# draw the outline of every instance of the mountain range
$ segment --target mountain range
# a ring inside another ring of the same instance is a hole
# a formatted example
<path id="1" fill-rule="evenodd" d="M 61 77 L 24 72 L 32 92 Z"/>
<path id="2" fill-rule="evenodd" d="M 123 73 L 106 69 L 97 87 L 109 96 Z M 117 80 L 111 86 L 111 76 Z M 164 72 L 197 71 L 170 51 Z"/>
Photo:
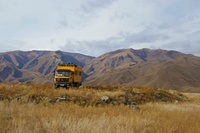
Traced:
<path id="1" fill-rule="evenodd" d="M 141 49 L 137 50 L 133 49 L 122 49 L 114 51 L 108 52 L 100 56 L 96 57 L 81 54 L 77 53 L 72 53 L 60 51 L 16 51 L 6 52 L 0 53 L 0 82 L 12 82 L 35 83 L 53 83 L 53 72 L 56 68 L 57 64 L 61 62 L 65 63 L 72 62 L 83 67 L 83 85 L 103 85 L 107 84 L 116 85 L 139 86 L 150 86 L 162 88 L 167 89 L 173 89 L 181 91 L 200 92 L 200 57 L 190 54 L 186 54 L 176 51 L 170 51 L 159 49 L 154 50 L 148 49 Z"/>

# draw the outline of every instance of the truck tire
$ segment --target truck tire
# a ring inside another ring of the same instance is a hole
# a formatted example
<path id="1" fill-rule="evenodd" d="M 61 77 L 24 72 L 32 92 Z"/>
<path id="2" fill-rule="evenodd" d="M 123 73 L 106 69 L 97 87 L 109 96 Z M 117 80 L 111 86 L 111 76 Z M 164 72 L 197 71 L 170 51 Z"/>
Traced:
<path id="1" fill-rule="evenodd" d="M 68 90 L 69 88 L 69 86 L 66 86 L 65 89 Z"/>
<path id="2" fill-rule="evenodd" d="M 58 89 L 58 86 L 56 85 L 53 87 L 56 89 Z"/>

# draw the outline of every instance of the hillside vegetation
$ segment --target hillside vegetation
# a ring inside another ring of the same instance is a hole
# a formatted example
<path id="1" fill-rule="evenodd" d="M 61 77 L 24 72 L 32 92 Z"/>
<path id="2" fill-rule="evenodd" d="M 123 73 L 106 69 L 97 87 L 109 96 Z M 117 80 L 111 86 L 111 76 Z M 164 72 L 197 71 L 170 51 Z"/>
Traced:
<path id="1" fill-rule="evenodd" d="M 53 82 L 52 77 L 53 79 L 53 72 L 56 68 L 59 63 L 64 62 L 62 63 L 67 63 L 72 62 L 83 67 L 87 62 L 94 58 L 94 57 L 85 55 L 66 52 L 56 51 L 12 51 L 10 52 L 0 53 L 0 82 L 14 82 L 19 83 L 17 82 L 26 83 L 38 83 L 42 84 L 51 83 Z M 83 77 L 85 77 L 84 73 L 83 72 Z"/>
<path id="2" fill-rule="evenodd" d="M 0 99 L 3 100 L 23 102 L 44 103 L 53 103 L 60 102 L 73 103 L 82 106 L 92 106 L 125 105 L 135 104 L 137 105 L 152 102 L 181 102 L 187 100 L 187 97 L 176 91 L 172 90 L 163 90 L 158 88 L 148 87 L 142 87 L 138 86 L 138 87 L 113 86 L 109 85 L 101 86 L 85 86 L 78 88 L 72 88 L 66 91 L 66 90 L 62 88 L 58 89 L 54 89 L 52 85 L 43 85 L 25 84 L 5 83 L 1 83 L 0 95 Z"/>
<path id="3" fill-rule="evenodd" d="M 186 54 L 176 51 L 171 51 L 158 49 L 154 50 L 148 49 L 141 49 L 137 50 L 131 49 L 119 49 L 121 50 L 111 51 L 97 57 L 94 57 L 76 53 L 72 53 L 61 51 L 15 51 L 0 53 L 0 82 L 30 83 L 37 84 L 44 84 L 53 83 L 53 75 L 56 68 L 58 64 L 62 62 L 67 63 L 72 62 L 83 67 L 82 78 L 83 76 L 83 85 L 103 85 L 107 84 L 116 85 L 126 85 L 130 86 L 134 85 L 141 86 L 151 86 L 159 88 L 172 89 L 184 92 L 200 92 L 200 57 L 195 56 L 190 54 Z"/>
<path id="4" fill-rule="evenodd" d="M 174 89 L 179 91 L 196 92 L 200 92 L 200 58 L 190 54 L 186 54 L 179 52 L 175 51 L 171 51 L 156 49 L 158 50 L 142 49 L 138 50 L 130 49 L 122 49 L 106 53 L 92 60 L 84 66 L 84 71 L 88 76 L 84 82 L 85 85 L 100 85 L 104 84 L 123 85 L 152 86 L 160 88 L 170 89 Z"/>
<path id="5" fill-rule="evenodd" d="M 119 133 L 123 132 L 130 133 L 146 132 L 151 133 L 169 133 L 173 132 L 190 133 L 195 133 L 200 131 L 200 115 L 199 117 L 200 109 L 200 94 L 196 93 L 194 94 L 190 93 L 182 94 L 176 91 L 168 90 L 168 91 L 157 88 L 147 87 L 103 86 L 84 86 L 78 89 L 77 88 L 63 89 L 54 89 L 52 85 L 15 84 L 11 83 L 0 83 L 0 131 L 9 133 L 16 132 L 14 133 L 29 132 L 48 132 L 52 133 L 61 132 L 78 133 L 110 133 L 114 132 Z"/>

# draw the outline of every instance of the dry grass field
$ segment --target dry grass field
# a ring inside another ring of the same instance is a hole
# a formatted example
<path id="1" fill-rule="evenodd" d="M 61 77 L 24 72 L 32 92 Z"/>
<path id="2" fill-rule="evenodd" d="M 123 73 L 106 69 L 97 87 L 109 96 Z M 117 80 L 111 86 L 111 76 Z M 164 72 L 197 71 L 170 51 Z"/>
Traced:
<path id="1" fill-rule="evenodd" d="M 61 89 L 54 89 L 52 85 L 32 85 L 24 84 L 0 83 L 0 132 L 5 133 L 55 133 L 59 132 L 68 133 L 127 133 L 196 133 L 200 132 L 200 94 L 196 93 L 187 93 L 181 94 L 175 91 L 169 90 L 168 91 L 157 88 L 147 87 L 136 87 L 114 86 L 83 86 L 78 89 L 74 88 L 70 88 L 69 90 Z M 106 101 L 101 99 L 104 95 L 110 99 Z M 139 108 L 131 108 L 131 103 L 133 103 Z"/>

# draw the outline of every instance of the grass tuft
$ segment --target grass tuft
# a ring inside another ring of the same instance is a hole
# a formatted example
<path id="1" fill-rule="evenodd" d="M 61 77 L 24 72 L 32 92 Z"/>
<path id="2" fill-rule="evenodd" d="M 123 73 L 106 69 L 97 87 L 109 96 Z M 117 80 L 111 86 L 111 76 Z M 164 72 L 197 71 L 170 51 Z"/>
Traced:
<path id="1" fill-rule="evenodd" d="M 100 132 L 108 133 L 117 132 L 136 133 L 141 132 L 158 133 L 162 132 L 167 133 L 177 132 L 192 133 L 200 132 L 199 124 L 200 122 L 200 104 L 199 106 L 200 98 L 200 94 L 186 93 L 182 94 L 176 91 L 170 90 L 164 90 L 157 88 L 138 86 L 140 87 L 112 86 L 83 86 L 78 89 L 76 88 L 71 88 L 67 90 L 63 89 L 54 89 L 52 85 L 38 85 L 24 84 L 4 83 L 0 83 L 0 130 L 2 133 L 6 132 L 10 133 L 33 132 L 47 132 L 52 133 L 63 132 L 78 133 L 76 132 L 85 133 L 102 133 Z M 129 105 L 135 102 L 139 109 L 138 110 L 126 105 Z M 109 101 L 103 101 L 101 98 L 109 98 Z"/>

